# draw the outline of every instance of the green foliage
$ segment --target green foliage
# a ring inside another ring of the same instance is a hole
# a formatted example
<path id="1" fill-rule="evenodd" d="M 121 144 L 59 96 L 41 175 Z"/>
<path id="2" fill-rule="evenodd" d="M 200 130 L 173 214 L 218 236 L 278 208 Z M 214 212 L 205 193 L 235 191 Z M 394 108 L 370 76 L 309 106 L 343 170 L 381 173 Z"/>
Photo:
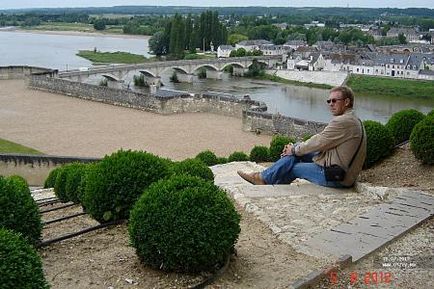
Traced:
<path id="1" fill-rule="evenodd" d="M 394 137 L 394 144 L 396 145 L 405 141 L 408 140 L 412 131 L 414 126 L 419 122 L 425 118 L 424 114 L 414 109 L 410 109 L 408 110 L 403 110 L 393 114 L 386 124 L 385 126 L 391 131 Z"/>
<path id="2" fill-rule="evenodd" d="M 434 116 L 432 114 L 428 116 L 414 127 L 410 137 L 410 147 L 413 153 L 417 159 L 421 160 L 423 164 L 434 165 Z"/>
<path id="3" fill-rule="evenodd" d="M 104 222 L 128 218 L 130 209 L 141 194 L 150 184 L 169 175 L 169 169 L 167 161 L 149 153 L 140 151 L 125 151 L 121 150 L 108 156 L 96 164 L 88 172 L 86 179 L 86 184 L 85 193 L 82 202 L 84 206 L 91 216 L 100 222 Z"/>
<path id="4" fill-rule="evenodd" d="M 265 146 L 254 146 L 250 153 L 250 160 L 254 162 L 268 162 L 270 159 L 270 153 L 269 149 Z"/>
<path id="5" fill-rule="evenodd" d="M 255 59 L 254 61 L 253 59 L 252 65 L 249 66 L 248 71 L 245 75 L 248 77 L 261 77 L 265 75 L 265 66 L 264 64 L 259 62 Z"/>
<path id="6" fill-rule="evenodd" d="M 230 53 L 230 57 L 242 57 L 246 56 L 247 52 L 244 48 L 240 47 L 242 48 L 235 49 L 237 50 L 232 50 Z"/>
<path id="7" fill-rule="evenodd" d="M 274 135 L 270 144 L 270 149 L 269 149 L 271 161 L 275 161 L 279 160 L 284 147 L 286 145 L 291 142 L 295 142 L 296 141 L 292 139 L 287 136 L 281 135 Z"/>
<path id="8" fill-rule="evenodd" d="M 427 115 L 427 117 L 434 117 L 434 109 L 430 111 Z"/>
<path id="9" fill-rule="evenodd" d="M 173 163 L 172 168 L 171 168 L 174 175 L 180 175 L 185 174 L 202 178 L 202 179 L 212 181 L 214 180 L 214 176 L 210 168 L 201 161 L 202 160 L 196 159 L 187 159 L 180 162 L 177 162 Z"/>
<path id="10" fill-rule="evenodd" d="M 145 80 L 145 78 L 143 74 L 139 74 L 141 75 L 134 75 L 133 78 L 134 85 L 140 87 L 149 87 L 149 85 Z"/>
<path id="11" fill-rule="evenodd" d="M 52 170 L 51 170 L 49 174 L 44 183 L 44 188 L 54 188 L 56 179 L 59 172 L 61 168 L 56 168 Z"/>
<path id="12" fill-rule="evenodd" d="M 210 182 L 204 181 L 199 178 L 184 175 L 175 177 L 152 184 L 143 194 L 133 208 L 129 222 L 129 234 L 132 245 L 136 248 L 136 252 L 144 264 L 166 271 L 195 272 L 214 270 L 222 265 L 234 246 L 240 231 L 240 217 L 226 193 Z"/>
<path id="13" fill-rule="evenodd" d="M 80 196 L 83 194 L 82 179 L 85 175 L 87 171 L 87 165 L 82 163 L 74 163 L 69 166 L 67 170 L 66 180 L 65 187 L 65 192 L 68 200 L 76 203 L 80 203 Z"/>
<path id="14" fill-rule="evenodd" d="M 177 75 L 176 71 L 173 71 L 173 72 L 170 78 L 170 82 L 177 83 L 179 83 L 180 82 Z"/>
<path id="15" fill-rule="evenodd" d="M 238 43 L 245 40 L 248 40 L 248 36 L 236 33 L 235 33 L 228 35 L 228 43 L 233 46 Z"/>
<path id="16" fill-rule="evenodd" d="M 380 96 L 391 96 L 404 97 L 434 99 L 434 81 L 418 81 L 402 79 L 384 78 L 359 75 L 351 75 L 348 80 L 347 85 L 353 89 L 356 94 Z"/>
<path id="17" fill-rule="evenodd" d="M 129 64 L 142 63 L 146 61 L 146 57 L 142 55 L 134 54 L 126 52 L 116 51 L 118 52 L 102 52 L 91 50 L 80 50 L 76 55 L 84 58 L 95 63 L 122 63 Z"/>
<path id="18" fill-rule="evenodd" d="M 197 75 L 199 79 L 205 79 L 207 75 L 206 69 L 205 68 L 201 68 L 198 73 Z"/>
<path id="19" fill-rule="evenodd" d="M 96 19 L 98 20 L 94 21 L 94 25 L 93 25 L 95 30 L 100 31 L 105 30 L 106 28 L 106 24 L 104 19 Z"/>
<path id="20" fill-rule="evenodd" d="M 71 164 L 67 164 L 60 167 L 58 172 L 56 178 L 54 185 L 54 192 L 56 196 L 60 201 L 65 202 L 69 202 L 70 200 L 68 196 L 66 191 L 66 187 L 67 177 L 69 172 L 68 171 L 71 166 Z"/>
<path id="21" fill-rule="evenodd" d="M 21 235 L 13 231 L 0 228 L 0 288 L 3 289 L 15 288 L 48 289 L 49 286 L 44 277 L 42 262 L 36 250 L 23 239 Z"/>
<path id="22" fill-rule="evenodd" d="M 41 219 L 38 207 L 31 194 L 26 182 L 17 177 L 7 178 L 0 176 L 0 228 L 5 228 L 13 230 L 22 234 L 27 240 L 33 244 L 36 244 L 40 239 L 42 227 Z"/>
<path id="23" fill-rule="evenodd" d="M 248 161 L 249 160 L 249 156 L 243 152 L 240 152 L 236 151 L 238 152 L 233 152 L 228 158 L 228 162 L 244 161 Z"/>
<path id="24" fill-rule="evenodd" d="M 217 156 L 213 152 L 209 150 L 205 150 L 205 151 L 200 152 L 195 158 L 200 160 L 208 166 L 212 166 L 218 163 Z"/>
<path id="25" fill-rule="evenodd" d="M 393 146 L 394 140 L 393 136 L 390 130 L 380 123 L 375 121 L 367 120 L 363 122 L 366 131 L 367 141 L 367 155 L 365 163 L 365 167 L 370 167 L 380 160 L 391 154 Z"/>
<path id="26" fill-rule="evenodd" d="M 217 160 L 217 164 L 224 164 L 228 163 L 228 159 L 224 157 L 218 157 Z"/>
<path id="27" fill-rule="evenodd" d="M 0 153 L 14 153 L 33 154 L 42 154 L 42 153 L 34 149 L 27 147 L 21 145 L 4 139 L 0 138 Z"/>

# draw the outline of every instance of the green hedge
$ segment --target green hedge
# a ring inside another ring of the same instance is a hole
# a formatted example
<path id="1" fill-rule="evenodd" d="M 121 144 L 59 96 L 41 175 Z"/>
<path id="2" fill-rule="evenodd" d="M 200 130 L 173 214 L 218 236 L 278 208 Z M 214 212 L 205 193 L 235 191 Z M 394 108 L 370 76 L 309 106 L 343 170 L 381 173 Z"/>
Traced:
<path id="1" fill-rule="evenodd" d="M 58 174 L 61 169 L 62 168 L 58 167 L 50 171 L 50 172 L 44 183 L 44 188 L 54 188 L 56 180 Z"/>
<path id="2" fill-rule="evenodd" d="M 228 158 L 228 162 L 244 161 L 248 161 L 249 160 L 249 156 L 243 152 L 237 151 L 238 152 L 233 152 Z"/>
<path id="3" fill-rule="evenodd" d="M 32 197 L 30 191 L 25 182 L 20 178 L 13 177 L 11 178 L 5 178 L 0 175 L 0 227 L 10 229 L 20 233 L 31 243 L 35 244 L 40 240 L 42 228 L 41 219 L 38 206 Z"/>
<path id="4" fill-rule="evenodd" d="M 270 152 L 268 148 L 264 146 L 254 146 L 250 153 L 250 160 L 254 162 L 268 162 L 270 159 Z"/>
<path id="5" fill-rule="evenodd" d="M 0 289 L 9 289 L 13 288 L 22 289 L 44 289 L 49 288 L 49 286 L 45 279 L 41 260 L 35 249 L 30 245 L 17 233 L 0 227 Z"/>
<path id="6" fill-rule="evenodd" d="M 367 155 L 365 163 L 365 167 L 369 168 L 373 165 L 378 161 L 389 155 L 392 151 L 394 143 L 394 139 L 392 133 L 385 126 L 378 122 L 369 120 L 363 122 L 366 131 L 367 139 Z"/>
<path id="7" fill-rule="evenodd" d="M 434 115 L 431 116 L 429 115 L 422 121 L 417 124 L 414 128 L 411 134 L 410 139 L 410 147 L 413 153 L 417 159 L 421 160 L 423 164 L 434 165 Z"/>
<path id="8" fill-rule="evenodd" d="M 407 110 L 403 110 L 393 114 L 386 124 L 385 126 L 392 132 L 394 139 L 394 144 L 396 145 L 401 143 L 409 139 L 414 126 L 419 122 L 425 118 L 424 114 L 414 109 Z"/>
<path id="9" fill-rule="evenodd" d="M 212 166 L 218 164 L 218 160 L 217 156 L 213 152 L 209 150 L 205 150 L 205 151 L 200 152 L 195 158 L 200 160 L 206 164 L 208 166 Z"/>
<path id="10" fill-rule="evenodd" d="M 213 184 L 196 177 L 183 175 L 160 181 L 151 185 L 142 195 L 131 212 L 129 223 L 129 231 L 131 243 L 136 249 L 136 253 L 144 263 L 158 269 L 168 271 L 193 272 L 213 270 L 222 265 L 234 246 L 240 231 L 240 217 L 231 201 L 223 191 Z"/>
<path id="11" fill-rule="evenodd" d="M 87 169 L 86 169 L 88 165 L 83 163 L 72 163 L 69 167 L 66 173 L 65 192 L 67 197 L 69 201 L 76 203 L 80 203 L 80 199 L 83 194 L 82 190 L 85 189 L 81 185 L 82 179 L 86 173 Z"/>
<path id="12" fill-rule="evenodd" d="M 287 136 L 279 135 L 274 135 L 270 144 L 270 148 L 269 150 L 271 161 L 275 161 L 279 160 L 284 147 L 286 145 L 291 142 L 294 143 L 295 141 L 294 139 L 290 138 Z"/>
<path id="13" fill-rule="evenodd" d="M 65 202 L 69 202 L 70 200 L 68 194 L 67 196 L 66 187 L 67 177 L 69 172 L 68 172 L 72 164 L 65 164 L 59 168 L 54 185 L 54 192 L 56 196 L 60 201 Z"/>
<path id="14" fill-rule="evenodd" d="M 167 160 L 162 159 L 149 153 L 140 151 L 125 151 L 121 150 L 106 157 L 95 165 L 87 174 L 85 193 L 83 199 L 83 205 L 88 213 L 99 222 L 105 222 L 128 218 L 130 210 L 143 191 L 152 183 L 160 179 L 165 178 L 170 174 Z"/>
<path id="15" fill-rule="evenodd" d="M 193 176 L 199 177 L 205 180 L 212 181 L 214 180 L 214 175 L 210 168 L 201 161 L 197 159 L 187 159 L 180 162 L 177 162 L 173 163 L 172 167 L 172 171 L 174 175 L 178 175 L 187 174 Z"/>

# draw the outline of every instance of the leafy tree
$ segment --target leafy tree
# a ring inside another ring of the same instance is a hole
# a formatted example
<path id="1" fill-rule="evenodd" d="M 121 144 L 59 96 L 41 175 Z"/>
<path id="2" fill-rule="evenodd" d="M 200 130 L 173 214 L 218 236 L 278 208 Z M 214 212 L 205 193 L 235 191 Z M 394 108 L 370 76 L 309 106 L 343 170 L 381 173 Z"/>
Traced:
<path id="1" fill-rule="evenodd" d="M 229 44 L 233 46 L 238 43 L 245 40 L 248 40 L 248 37 L 246 35 L 235 33 L 228 35 L 228 40 Z"/>
<path id="2" fill-rule="evenodd" d="M 149 48 L 154 54 L 158 56 L 166 54 L 167 50 L 167 44 L 165 40 L 165 37 L 164 32 L 158 31 L 160 32 L 155 33 L 149 40 Z"/>
<path id="3" fill-rule="evenodd" d="M 398 33 L 398 40 L 400 44 L 405 44 L 407 43 L 406 38 L 404 34 L 400 33 L 399 35 Z"/>
<path id="4" fill-rule="evenodd" d="M 94 29 L 100 31 L 105 30 L 106 28 L 106 23 L 104 19 L 97 19 L 94 23 Z"/>

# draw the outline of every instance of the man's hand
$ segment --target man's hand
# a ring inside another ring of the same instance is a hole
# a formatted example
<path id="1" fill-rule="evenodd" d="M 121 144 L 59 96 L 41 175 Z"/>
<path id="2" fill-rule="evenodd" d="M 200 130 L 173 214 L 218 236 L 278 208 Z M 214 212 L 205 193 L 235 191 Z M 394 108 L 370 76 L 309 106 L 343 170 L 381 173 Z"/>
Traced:
<path id="1" fill-rule="evenodd" d="M 292 155 L 292 151 L 293 145 L 294 144 L 290 143 L 286 145 L 285 145 L 283 150 L 281 154 L 281 157 L 288 156 Z"/>

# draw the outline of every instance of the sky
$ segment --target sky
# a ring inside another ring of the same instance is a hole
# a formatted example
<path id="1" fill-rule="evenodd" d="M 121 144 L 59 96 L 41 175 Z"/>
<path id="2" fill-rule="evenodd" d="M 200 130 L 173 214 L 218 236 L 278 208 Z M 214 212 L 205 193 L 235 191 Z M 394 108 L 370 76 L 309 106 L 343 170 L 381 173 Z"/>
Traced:
<path id="1" fill-rule="evenodd" d="M 411 1 L 389 0 L 326 0 L 299 1 L 283 0 L 239 0 L 235 1 L 231 0 L 171 0 L 148 1 L 126 0 L 36 0 L 0 0 L 0 10 L 5 9 L 30 8 L 63 7 L 105 7 L 125 5 L 182 6 L 199 6 L 203 7 L 228 6 L 263 6 L 298 7 L 363 7 L 382 8 L 386 7 L 397 8 L 406 8 L 410 7 L 429 8 L 434 9 L 434 0 L 417 0 Z"/>

